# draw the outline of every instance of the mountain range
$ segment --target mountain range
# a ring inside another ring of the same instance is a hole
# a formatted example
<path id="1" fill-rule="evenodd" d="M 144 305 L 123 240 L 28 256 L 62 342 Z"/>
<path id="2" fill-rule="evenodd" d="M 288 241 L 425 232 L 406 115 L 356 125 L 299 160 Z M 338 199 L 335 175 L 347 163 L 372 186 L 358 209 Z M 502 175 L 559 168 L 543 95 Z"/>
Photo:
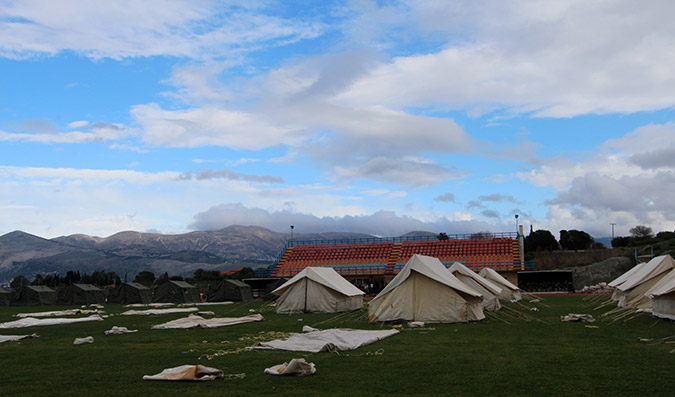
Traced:
<path id="1" fill-rule="evenodd" d="M 261 227 L 233 225 L 217 231 L 198 231 L 182 234 L 169 235 L 128 231 L 120 232 L 105 238 L 78 234 L 47 239 L 17 230 L 0 236 L 0 281 L 9 281 L 19 274 L 29 278 L 37 274 L 47 274 L 58 273 L 63 276 L 70 270 L 90 273 L 97 271 L 115 272 L 124 280 L 126 276 L 131 281 L 139 271 L 147 270 L 159 275 L 166 272 L 170 275 L 192 276 L 197 269 L 222 271 L 245 266 L 254 268 L 269 265 L 276 261 L 290 239 L 289 233 L 279 233 Z M 368 234 L 333 232 L 310 234 L 295 234 L 294 241 L 374 238 Z M 425 234 L 429 232 L 410 232 L 416 234 Z"/>

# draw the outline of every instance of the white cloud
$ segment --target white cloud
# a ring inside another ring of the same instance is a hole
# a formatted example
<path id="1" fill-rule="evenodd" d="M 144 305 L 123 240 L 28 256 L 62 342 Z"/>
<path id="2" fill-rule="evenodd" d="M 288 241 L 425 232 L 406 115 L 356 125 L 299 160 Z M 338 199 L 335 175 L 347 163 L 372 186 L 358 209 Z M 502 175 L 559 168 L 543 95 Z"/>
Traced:
<path id="1" fill-rule="evenodd" d="M 77 131 L 65 132 L 56 132 L 44 133 L 40 132 L 34 133 L 16 133 L 0 131 L 0 141 L 22 141 L 46 144 L 51 143 L 92 143 L 115 140 L 130 136 L 135 134 L 137 130 L 118 123 L 102 123 L 100 122 L 88 125 L 88 132 Z"/>
<path id="2" fill-rule="evenodd" d="M 74 121 L 69 123 L 68 123 L 67 127 L 70 128 L 78 128 L 83 127 L 89 124 L 89 122 L 87 121 Z"/>

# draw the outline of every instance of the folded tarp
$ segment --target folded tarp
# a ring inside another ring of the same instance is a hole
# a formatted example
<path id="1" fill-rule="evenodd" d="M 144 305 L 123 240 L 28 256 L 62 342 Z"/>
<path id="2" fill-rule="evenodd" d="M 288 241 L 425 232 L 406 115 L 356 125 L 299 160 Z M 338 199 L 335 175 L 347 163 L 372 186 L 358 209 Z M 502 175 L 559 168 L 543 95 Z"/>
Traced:
<path id="1" fill-rule="evenodd" d="M 121 315 L 156 315 L 178 313 L 186 313 L 195 312 L 199 310 L 199 309 L 195 307 L 189 308 L 182 308 L 160 309 L 136 310 L 129 310 L 121 313 Z"/>
<path id="2" fill-rule="evenodd" d="M 113 326 L 110 330 L 103 331 L 105 335 L 118 335 L 132 333 L 138 332 L 138 330 L 129 330 L 128 328 L 124 327 Z"/>
<path id="3" fill-rule="evenodd" d="M 320 330 L 299 334 L 292 334 L 289 338 L 260 343 L 256 348 L 288 350 L 293 351 L 318 352 L 329 351 L 331 352 L 353 350 L 370 344 L 399 333 L 399 331 L 393 329 L 389 330 L 364 330 L 342 329 L 330 329 L 326 330 Z"/>
<path id="4" fill-rule="evenodd" d="M 81 309 L 68 309 L 70 310 L 52 311 L 42 312 L 24 313 L 20 313 L 15 315 L 15 317 L 23 318 L 30 317 L 57 317 L 61 316 L 91 314 L 99 313 L 99 310 Z"/>
<path id="5" fill-rule="evenodd" d="M 137 303 L 135 304 L 128 304 L 123 306 L 126 307 L 164 307 L 173 306 L 176 304 L 172 303 L 153 303 L 145 304 L 141 303 Z"/>
<path id="6" fill-rule="evenodd" d="M 213 368 L 200 365 L 184 365 L 182 366 L 165 369 L 160 373 L 155 375 L 147 375 L 143 376 L 142 380 L 184 381 L 205 381 L 212 380 L 224 377 L 223 371 Z"/>
<path id="7" fill-rule="evenodd" d="M 245 323 L 261 321 L 263 320 L 263 316 L 259 314 L 254 314 L 249 316 L 234 318 L 217 318 L 205 319 L 199 316 L 193 315 L 161 324 L 152 326 L 152 329 L 180 329 L 203 328 L 215 328 L 228 326 Z"/>
<path id="8" fill-rule="evenodd" d="M 10 322 L 0 323 L 0 329 L 19 328 L 38 326 L 56 325 L 74 323 L 94 321 L 102 321 L 103 319 L 97 315 L 90 315 L 92 316 L 77 318 L 56 318 L 38 319 L 30 317 Z"/>
<path id="9" fill-rule="evenodd" d="M 35 338 L 36 338 L 40 337 L 36 334 L 32 334 L 30 335 L 0 335 L 0 343 L 11 341 L 16 341 L 24 339 Z"/>
<path id="10" fill-rule="evenodd" d="M 223 301 L 219 302 L 209 302 L 189 303 L 178 304 L 179 307 L 196 306 L 207 306 L 222 305 L 226 305 L 233 304 L 233 301 Z"/>
<path id="11" fill-rule="evenodd" d="M 264 369 L 264 374 L 275 375 L 291 375 L 300 376 L 311 375 L 315 373 L 316 369 L 314 363 L 308 363 L 302 358 L 298 359 L 293 359 L 289 362 L 278 365 L 268 368 Z"/>

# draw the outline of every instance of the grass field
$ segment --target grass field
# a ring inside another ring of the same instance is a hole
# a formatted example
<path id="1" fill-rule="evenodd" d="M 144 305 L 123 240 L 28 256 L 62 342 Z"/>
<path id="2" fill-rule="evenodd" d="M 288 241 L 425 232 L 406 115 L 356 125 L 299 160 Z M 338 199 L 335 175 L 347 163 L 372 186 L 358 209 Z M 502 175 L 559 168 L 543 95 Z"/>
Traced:
<path id="1" fill-rule="evenodd" d="M 591 329 L 583 323 L 562 323 L 559 316 L 571 313 L 591 313 L 597 318 L 610 307 L 594 310 L 602 301 L 580 296 L 547 296 L 538 304 L 525 303 L 541 310 L 535 313 L 520 305 L 509 304 L 498 314 L 478 323 L 462 324 L 432 324 L 420 329 L 401 328 L 400 334 L 351 352 L 313 354 L 267 350 L 241 351 L 261 339 L 272 339 L 274 333 L 299 332 L 304 324 L 323 329 L 338 327 L 366 329 L 388 328 L 392 325 L 367 324 L 365 311 L 340 315 L 322 314 L 276 315 L 266 303 L 259 302 L 203 307 L 221 317 L 246 316 L 252 308 L 260 311 L 265 319 L 261 322 L 214 329 L 174 330 L 150 330 L 151 325 L 186 316 L 182 314 L 155 316 L 112 316 L 105 321 L 0 331 L 3 335 L 39 333 L 40 338 L 0 344 L 0 395 L 93 395 L 97 396 L 144 395 L 256 395 L 260 394 L 301 395 L 524 395 L 540 396 L 557 395 L 673 395 L 673 370 L 675 366 L 675 344 L 659 342 L 664 338 L 675 336 L 675 323 L 640 314 L 625 321 L 598 320 Z M 227 378 L 209 382 L 148 382 L 140 378 L 182 364 L 202 364 L 222 369 Z M 276 377 L 263 374 L 264 368 L 301 357 L 316 364 L 317 374 L 306 377 Z M 15 321 L 14 314 L 22 312 L 58 310 L 52 307 L 0 307 L 0 322 Z M 103 332 L 115 325 L 140 330 L 134 334 L 105 336 Z M 94 344 L 72 345 L 74 338 L 92 335 L 96 339 Z M 108 306 L 105 311 L 114 314 L 127 310 L 119 306 Z"/>

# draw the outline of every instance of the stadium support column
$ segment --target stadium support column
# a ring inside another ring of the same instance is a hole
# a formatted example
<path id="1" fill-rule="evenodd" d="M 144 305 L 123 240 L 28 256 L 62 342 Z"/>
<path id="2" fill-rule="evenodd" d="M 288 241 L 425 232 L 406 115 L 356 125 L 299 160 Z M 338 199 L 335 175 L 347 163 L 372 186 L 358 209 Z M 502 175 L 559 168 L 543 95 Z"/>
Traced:
<path id="1" fill-rule="evenodd" d="M 524 240 L 523 229 L 523 225 L 519 225 L 518 241 L 519 253 L 520 265 L 521 271 L 524 270 Z"/>

